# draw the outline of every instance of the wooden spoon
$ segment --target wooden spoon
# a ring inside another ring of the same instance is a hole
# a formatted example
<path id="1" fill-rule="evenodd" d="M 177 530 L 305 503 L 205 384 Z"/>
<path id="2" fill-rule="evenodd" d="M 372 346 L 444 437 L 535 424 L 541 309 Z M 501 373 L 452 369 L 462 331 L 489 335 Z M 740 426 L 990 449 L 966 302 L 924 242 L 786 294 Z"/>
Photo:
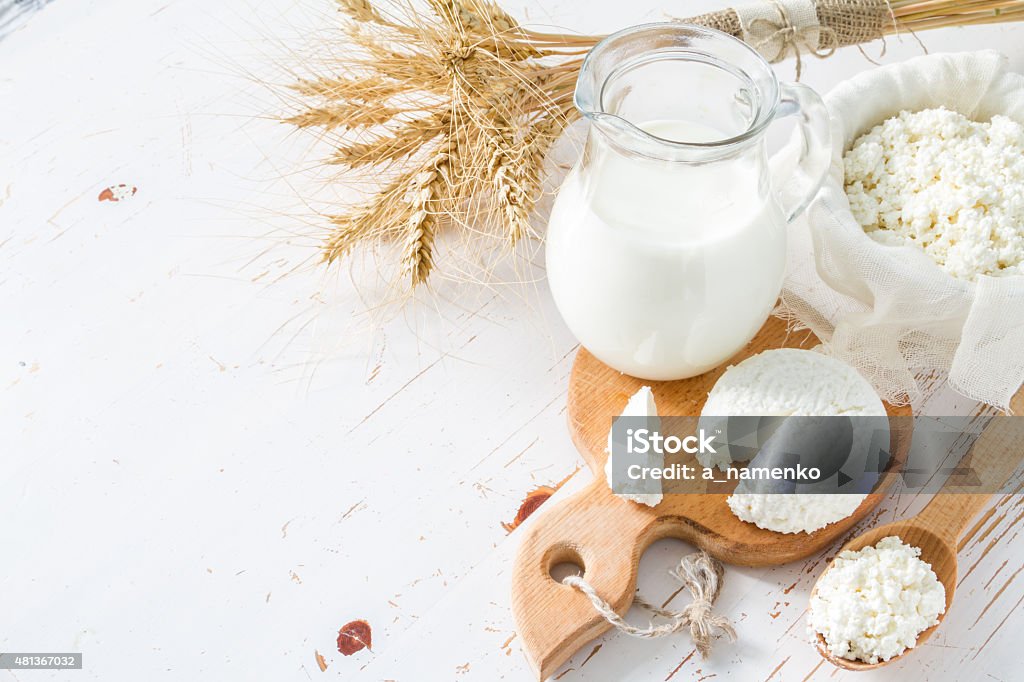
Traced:
<path id="1" fill-rule="evenodd" d="M 946 606 L 937 624 L 919 633 L 915 647 L 926 641 L 937 628 L 951 607 L 957 582 L 958 541 L 970 522 L 990 501 L 992 493 L 972 494 L 971 490 L 999 490 L 1015 471 L 1024 451 L 1024 423 L 1014 417 L 996 417 L 991 419 L 972 447 L 969 460 L 963 465 L 971 468 L 981 485 L 964 485 L 962 476 L 953 474 L 929 503 L 916 517 L 887 524 L 868 531 L 846 543 L 841 551 L 856 551 L 876 544 L 885 537 L 896 536 L 904 543 L 921 549 L 921 559 L 928 563 L 945 589 Z M 896 660 L 910 650 L 888 660 L 873 664 L 838 657 L 830 653 L 820 632 L 817 636 L 817 650 L 827 660 L 840 668 L 857 671 L 877 668 Z M 811 593 L 812 599 L 817 589 L 817 581 Z"/>

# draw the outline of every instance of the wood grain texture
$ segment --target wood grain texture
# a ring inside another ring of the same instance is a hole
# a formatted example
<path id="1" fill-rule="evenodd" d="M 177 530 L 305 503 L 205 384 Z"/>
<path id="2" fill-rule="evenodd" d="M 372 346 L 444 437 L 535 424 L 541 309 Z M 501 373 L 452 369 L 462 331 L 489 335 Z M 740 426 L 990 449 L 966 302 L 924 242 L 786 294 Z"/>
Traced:
<path id="1" fill-rule="evenodd" d="M 946 607 L 937 624 L 923 631 L 916 640 L 918 647 L 934 633 L 951 609 L 958 580 L 958 542 L 972 520 L 987 507 L 993 493 L 973 493 L 979 486 L 975 484 L 964 484 L 955 473 L 920 513 L 913 517 L 877 527 L 852 539 L 843 546 L 842 551 L 858 551 L 891 536 L 898 536 L 904 543 L 921 549 L 921 559 L 930 565 L 945 589 Z M 971 468 L 985 490 L 1001 489 L 1019 467 L 1022 455 L 1020 419 L 993 416 L 976 442 L 963 466 Z M 909 649 L 899 656 L 874 664 L 837 657 L 827 651 L 823 638 L 819 635 L 817 641 L 818 652 L 828 661 L 841 668 L 857 671 L 877 668 L 891 663 L 915 650 Z M 1021 397 L 1019 393 L 1014 400 L 1019 403 Z M 817 589 L 817 582 L 811 594 Z"/>
<path id="2" fill-rule="evenodd" d="M 726 505 L 727 494 L 670 494 L 653 509 L 620 499 L 607 486 L 603 472 L 607 434 L 613 419 L 620 414 L 629 397 L 642 386 L 651 385 L 661 415 L 698 415 L 710 389 L 728 367 L 762 351 L 779 347 L 810 348 L 818 343 L 810 332 L 789 333 L 784 322 L 771 317 L 755 338 L 725 365 L 698 377 L 673 382 L 651 382 L 628 377 L 604 365 L 583 349 L 578 352 L 571 376 L 568 403 L 568 418 L 572 439 L 597 478 L 586 489 L 546 512 L 523 540 L 515 568 L 512 591 L 513 609 L 528 660 L 543 680 L 582 645 L 610 627 L 583 595 L 549 577 L 552 565 L 568 561 L 582 567 L 587 581 L 621 614 L 633 603 L 639 559 L 649 544 L 666 537 L 682 538 L 727 563 L 749 566 L 780 565 L 809 556 L 841 537 L 882 499 L 882 493 L 870 494 L 851 516 L 811 534 L 783 534 L 765 530 L 739 520 Z M 909 447 L 909 435 L 902 420 L 893 423 L 891 452 L 900 461 Z M 910 408 L 886 406 L 891 415 L 910 416 Z"/>

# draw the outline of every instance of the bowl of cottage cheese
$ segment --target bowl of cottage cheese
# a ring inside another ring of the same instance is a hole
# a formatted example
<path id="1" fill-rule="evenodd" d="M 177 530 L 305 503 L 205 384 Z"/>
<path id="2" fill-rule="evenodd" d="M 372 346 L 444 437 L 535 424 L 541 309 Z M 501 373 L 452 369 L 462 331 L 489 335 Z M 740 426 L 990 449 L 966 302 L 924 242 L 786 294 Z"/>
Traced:
<path id="1" fill-rule="evenodd" d="M 868 236 L 883 246 L 907 247 L 912 255 L 923 254 L 949 276 L 964 282 L 975 282 L 980 276 L 1007 277 L 1024 275 L 1024 124 L 1000 113 L 983 122 L 943 106 L 916 111 L 902 110 L 857 138 L 844 156 L 844 187 L 853 217 Z"/>
<path id="2" fill-rule="evenodd" d="M 1024 75 L 1011 71 L 1006 57 L 993 51 L 929 55 L 865 72 L 840 84 L 824 98 L 830 113 L 834 146 L 830 173 L 808 213 L 808 220 L 794 227 L 783 307 L 826 342 L 832 355 L 859 369 L 890 404 L 905 404 L 921 396 L 920 369 L 944 372 L 951 386 L 968 397 L 1005 409 L 1024 379 L 1024 361 L 1014 349 L 1024 346 Z"/>

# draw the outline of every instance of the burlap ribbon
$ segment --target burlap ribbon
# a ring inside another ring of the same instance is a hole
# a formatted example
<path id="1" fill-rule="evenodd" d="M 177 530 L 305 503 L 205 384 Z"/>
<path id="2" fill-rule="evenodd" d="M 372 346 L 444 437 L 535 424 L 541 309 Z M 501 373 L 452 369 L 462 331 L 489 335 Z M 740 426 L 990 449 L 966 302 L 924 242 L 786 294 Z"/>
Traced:
<path id="1" fill-rule="evenodd" d="M 692 17 L 686 21 L 717 29 L 743 40 L 759 51 L 772 64 L 792 55 L 796 58 L 797 78 L 799 79 L 802 67 L 801 57 L 808 54 L 822 59 L 833 54 L 837 48 L 849 45 L 859 45 L 884 37 L 884 26 L 894 21 L 891 9 L 887 0 L 769 0 Z"/>

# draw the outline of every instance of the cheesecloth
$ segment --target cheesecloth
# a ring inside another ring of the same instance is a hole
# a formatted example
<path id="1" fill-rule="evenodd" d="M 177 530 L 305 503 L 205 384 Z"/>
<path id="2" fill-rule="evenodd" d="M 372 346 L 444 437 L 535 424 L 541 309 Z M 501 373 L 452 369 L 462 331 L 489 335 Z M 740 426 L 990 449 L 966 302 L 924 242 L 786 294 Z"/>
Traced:
<path id="1" fill-rule="evenodd" d="M 843 154 L 861 134 L 903 110 L 913 111 L 944 106 L 981 122 L 1001 113 L 1024 123 L 1024 76 L 1008 71 L 1008 58 L 994 51 L 927 55 L 866 72 L 840 84 L 824 98 L 832 119 L 833 163 L 821 190 L 804 217 L 794 223 L 789 234 L 789 267 L 778 314 L 812 330 L 823 342 L 828 353 L 858 369 L 872 383 L 883 399 L 895 405 L 917 402 L 923 391 L 918 379 L 934 369 L 944 373 L 950 386 L 965 396 L 1005 410 L 1024 378 L 1024 276 L 979 277 L 975 283 L 952 278 L 917 247 L 883 245 L 868 237 L 852 215 L 844 188 Z"/>

